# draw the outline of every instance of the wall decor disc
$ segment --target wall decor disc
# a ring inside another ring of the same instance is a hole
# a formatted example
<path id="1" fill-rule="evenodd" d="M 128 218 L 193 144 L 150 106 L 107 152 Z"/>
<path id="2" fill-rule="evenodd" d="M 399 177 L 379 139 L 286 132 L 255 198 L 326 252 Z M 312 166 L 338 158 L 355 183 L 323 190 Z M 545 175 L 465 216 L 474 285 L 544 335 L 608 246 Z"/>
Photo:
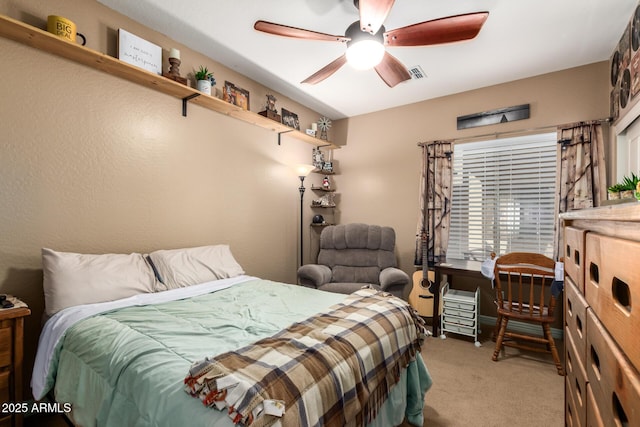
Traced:
<path id="1" fill-rule="evenodd" d="M 628 68 L 624 70 L 621 82 L 620 93 L 620 105 L 623 110 L 628 102 L 630 93 L 631 81 L 630 72 Z"/>
<path id="2" fill-rule="evenodd" d="M 620 55 L 619 51 L 615 51 L 612 58 L 611 63 L 611 85 L 615 87 L 617 84 L 619 75 L 620 67 Z"/>
<path id="3" fill-rule="evenodd" d="M 640 46 L 640 6 L 638 6 L 635 11 L 632 22 L 631 42 L 633 51 L 637 51 Z"/>

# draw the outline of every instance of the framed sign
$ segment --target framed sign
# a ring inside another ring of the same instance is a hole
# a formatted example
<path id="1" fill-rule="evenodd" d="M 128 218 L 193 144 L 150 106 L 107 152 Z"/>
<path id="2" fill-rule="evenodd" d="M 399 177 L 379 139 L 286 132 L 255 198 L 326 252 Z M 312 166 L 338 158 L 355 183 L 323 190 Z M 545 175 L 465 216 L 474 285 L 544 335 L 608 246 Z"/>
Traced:
<path id="1" fill-rule="evenodd" d="M 122 61 L 146 70 L 155 74 L 162 75 L 162 48 L 120 28 L 118 31 L 118 59 Z"/>

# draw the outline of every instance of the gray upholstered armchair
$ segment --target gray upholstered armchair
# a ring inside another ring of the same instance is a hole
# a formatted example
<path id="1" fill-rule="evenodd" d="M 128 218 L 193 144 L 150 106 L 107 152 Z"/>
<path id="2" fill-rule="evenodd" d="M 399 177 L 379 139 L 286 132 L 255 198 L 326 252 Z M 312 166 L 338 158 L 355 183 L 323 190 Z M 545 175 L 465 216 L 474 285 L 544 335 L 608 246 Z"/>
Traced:
<path id="1" fill-rule="evenodd" d="M 403 271 L 397 268 L 395 253 L 395 233 L 394 228 L 355 223 L 351 224 L 329 226 L 323 229 L 320 238 L 320 248 L 317 264 L 309 264 L 301 266 L 298 270 L 298 278 L 301 285 L 327 291 L 341 293 L 351 293 L 368 284 L 402 298 L 406 286 L 410 281 L 409 276 Z"/>

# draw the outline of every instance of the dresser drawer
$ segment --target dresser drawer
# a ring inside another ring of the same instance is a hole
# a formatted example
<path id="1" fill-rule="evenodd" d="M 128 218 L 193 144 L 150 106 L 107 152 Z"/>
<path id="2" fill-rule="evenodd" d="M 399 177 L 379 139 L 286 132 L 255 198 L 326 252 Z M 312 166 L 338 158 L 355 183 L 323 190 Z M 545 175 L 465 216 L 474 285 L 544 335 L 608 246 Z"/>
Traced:
<path id="1" fill-rule="evenodd" d="M 565 379 L 565 427 L 584 427 L 585 425 L 581 421 L 579 416 L 581 412 L 577 408 L 574 399 L 573 395 L 570 390 L 570 383 L 568 379 Z"/>
<path id="2" fill-rule="evenodd" d="M 586 231 L 571 227 L 565 227 L 564 239 L 565 249 L 563 256 L 564 256 L 564 270 L 567 275 L 572 278 L 580 291 L 584 293 L 584 260 L 585 238 Z"/>
<path id="3" fill-rule="evenodd" d="M 566 332 L 565 337 L 566 359 L 566 393 L 567 399 L 571 398 L 571 402 L 573 406 L 571 410 L 574 425 L 586 426 L 586 407 L 587 397 L 586 392 L 587 376 L 584 364 L 578 355 L 575 344 L 570 334 Z"/>
<path id="4" fill-rule="evenodd" d="M 588 380 L 601 415 L 607 426 L 640 426 L 640 377 L 598 319 L 593 310 L 587 309 L 587 362 L 586 367 Z"/>
<path id="5" fill-rule="evenodd" d="M 13 341 L 12 338 L 12 327 L 0 327 L 0 367 L 10 366 L 12 362 Z"/>
<path id="6" fill-rule="evenodd" d="M 10 388 L 10 377 L 11 373 L 8 369 L 4 371 L 0 371 L 0 402 L 8 402 L 12 401 L 11 397 Z"/>
<path id="7" fill-rule="evenodd" d="M 585 296 L 588 303 L 609 332 L 635 367 L 640 368 L 640 340 L 637 335 L 640 330 L 640 269 L 638 265 L 640 258 L 640 243 L 596 234 L 588 233 L 586 237 L 586 247 Z"/>
<path id="8" fill-rule="evenodd" d="M 600 410 L 598 404 L 595 399 L 591 385 L 587 382 L 587 413 L 586 418 L 588 427 L 604 427 L 605 425 L 600 414 Z"/>
<path id="9" fill-rule="evenodd" d="M 565 323 L 567 334 L 571 335 L 577 351 L 577 355 L 583 365 L 586 363 L 586 312 L 588 305 L 587 301 L 578 289 L 571 278 L 565 277 Z"/>

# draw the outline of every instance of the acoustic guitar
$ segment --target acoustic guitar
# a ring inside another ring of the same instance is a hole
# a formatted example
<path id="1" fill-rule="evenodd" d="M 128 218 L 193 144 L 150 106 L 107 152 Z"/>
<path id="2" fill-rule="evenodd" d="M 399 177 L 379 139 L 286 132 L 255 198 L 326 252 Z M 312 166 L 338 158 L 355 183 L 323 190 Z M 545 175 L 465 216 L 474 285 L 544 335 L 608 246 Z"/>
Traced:
<path id="1" fill-rule="evenodd" d="M 409 303 L 418 313 L 421 317 L 433 317 L 434 294 L 430 290 L 430 284 L 435 281 L 435 273 L 428 270 L 427 247 L 427 237 L 424 231 L 421 237 L 422 241 L 422 270 L 416 271 L 413 275 L 413 286 L 408 298 Z"/>

